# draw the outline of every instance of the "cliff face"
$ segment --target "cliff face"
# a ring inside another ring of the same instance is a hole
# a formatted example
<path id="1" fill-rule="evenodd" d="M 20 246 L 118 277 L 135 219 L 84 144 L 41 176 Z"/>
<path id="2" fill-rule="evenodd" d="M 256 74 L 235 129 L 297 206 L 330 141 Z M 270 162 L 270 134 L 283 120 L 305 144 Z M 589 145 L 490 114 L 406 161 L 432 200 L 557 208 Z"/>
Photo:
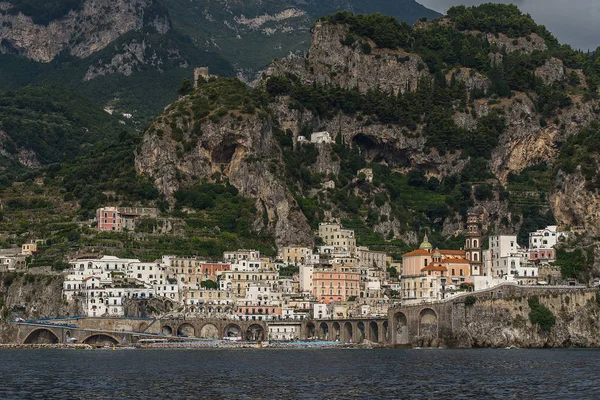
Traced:
<path id="1" fill-rule="evenodd" d="M 125 33 L 145 27 L 153 27 L 158 32 L 163 34 L 170 30 L 170 22 L 167 15 L 155 11 L 152 7 L 156 5 L 156 0 L 85 0 L 80 8 L 70 11 L 67 15 L 51 22 L 47 25 L 39 25 L 34 23 L 32 17 L 17 13 L 8 12 L 11 8 L 11 4 L 6 2 L 0 3 L 0 24 L 1 52 L 20 55 L 39 62 L 50 62 L 60 53 L 64 51 L 76 57 L 84 58 L 102 49 Z"/>
<path id="2" fill-rule="evenodd" d="M 318 113 L 309 107 L 298 107 L 295 99 L 282 94 L 269 100 L 266 117 L 228 114 L 217 122 L 207 121 L 202 127 L 203 137 L 191 152 L 178 156 L 178 142 L 170 139 L 175 117 L 173 110 L 186 102 L 176 103 L 146 134 L 136 160 L 139 171 L 152 177 L 164 194 L 170 197 L 177 189 L 221 173 L 245 196 L 256 198 L 258 215 L 256 226 L 275 230 L 279 243 L 305 242 L 309 236 L 306 220 L 298 210 L 284 177 L 276 171 L 281 165 L 281 149 L 277 140 L 273 141 L 273 125 L 288 133 L 296 151 L 298 136 L 311 132 L 328 131 L 337 142 L 357 149 L 365 162 L 383 165 L 403 175 L 417 168 L 428 178 L 434 177 L 441 180 L 449 176 L 461 176 L 470 160 L 458 151 L 441 151 L 428 145 L 426 115 L 410 129 L 397 123 L 383 123 L 367 115 L 340 112 Z M 568 70 L 558 58 L 551 58 L 530 73 L 546 84 L 565 83 L 565 91 L 572 104 L 561 108 L 553 115 L 543 114 L 535 92 L 525 93 L 513 91 L 511 97 L 471 99 L 472 92 L 488 90 L 493 83 L 484 74 L 463 66 L 446 72 L 446 83 L 462 82 L 467 92 L 466 106 L 450 105 L 456 126 L 468 132 L 476 132 L 482 117 L 495 113 L 505 119 L 506 127 L 492 151 L 487 166 L 493 177 L 486 182 L 474 182 L 472 189 L 483 183 L 493 187 L 507 186 L 509 174 L 520 174 L 524 169 L 544 163 L 552 165 L 557 159 L 562 143 L 597 118 L 598 101 L 583 98 L 577 91 L 585 86 L 583 78 L 580 85 L 566 84 L 568 75 L 584 76 L 582 70 Z M 311 46 L 306 57 L 292 55 L 272 63 L 255 87 L 265 90 L 271 77 L 292 77 L 306 87 L 315 83 L 328 87 L 355 89 L 362 93 L 379 90 L 395 94 L 416 90 L 420 81 L 434 81 L 428 67 L 418 54 L 379 48 L 371 40 L 353 35 L 347 25 L 319 22 L 314 26 Z M 595 194 L 587 193 L 583 184 L 575 185 L 576 178 L 559 178 L 540 196 L 544 214 L 550 207 L 560 225 L 592 225 L 598 222 L 591 210 L 598 205 Z M 470 206 L 477 205 L 483 212 L 486 226 L 499 232 L 516 232 L 523 219 L 496 190 L 493 195 L 478 200 L 474 195 Z M 393 217 L 390 203 L 373 207 L 372 198 L 379 190 L 362 192 L 356 189 L 353 194 L 360 197 L 383 218 L 370 226 L 377 232 L 414 243 L 416 235 L 405 222 Z M 529 53 L 547 50 L 546 42 L 536 34 L 516 39 L 500 34 L 487 36 L 487 40 L 502 50 L 490 55 L 491 59 L 513 52 Z M 307 167 L 312 174 L 323 174 L 322 183 L 332 175 L 339 178 L 341 165 L 329 146 L 318 146 L 317 162 Z M 459 233 L 463 228 L 459 212 L 437 218 L 444 222 L 441 230 L 446 237 Z M 192 132 L 195 121 L 176 123 L 186 136 Z M 323 192 L 313 188 L 300 195 L 315 198 Z M 576 206 L 582 197 L 589 201 L 590 207 Z M 574 184 L 579 191 L 579 198 L 572 196 Z M 427 29 L 427 24 L 420 24 L 417 29 Z M 156 134 L 157 129 L 163 132 L 162 136 Z M 443 25 L 445 20 L 434 22 Z"/>
<path id="3" fill-rule="evenodd" d="M 60 317 L 71 315 L 81 315 L 82 311 L 78 303 L 68 304 L 62 299 L 62 289 L 63 277 L 55 275 L 35 275 L 18 273 L 0 273 L 0 319 L 0 343 L 10 343 L 16 336 L 13 326 L 8 323 L 11 318 L 18 317 L 32 319 Z"/>
<path id="4" fill-rule="evenodd" d="M 556 318 L 556 323 L 549 332 L 545 332 L 537 325 L 531 323 L 529 317 L 530 308 L 528 304 L 527 298 L 502 299 L 479 301 L 473 306 L 464 308 L 464 322 L 461 329 L 457 329 L 455 347 L 525 347 L 529 348 L 548 347 L 600 347 L 600 306 L 596 303 L 596 292 L 572 292 L 539 297 L 539 303 L 547 306 Z"/>
<path id="5" fill-rule="evenodd" d="M 281 177 L 281 154 L 275 143 L 273 135 L 273 121 L 267 115 L 227 115 L 217 122 L 209 120 L 202 123 L 192 118 L 181 118 L 174 115 L 190 105 L 184 97 L 162 117 L 156 121 L 145 136 L 136 158 L 136 167 L 138 171 L 151 177 L 161 192 L 170 198 L 177 189 L 188 186 L 203 179 L 210 179 L 215 174 L 222 174 L 244 196 L 256 199 L 256 216 L 254 227 L 256 231 L 268 231 L 274 233 L 278 244 L 312 244 L 312 236 L 305 218 Z M 190 150 L 184 154 L 177 150 L 181 144 L 173 139 L 173 129 L 183 130 L 186 139 L 191 138 L 193 128 L 196 123 L 201 124 L 201 136 Z"/>
<path id="6" fill-rule="evenodd" d="M 399 50 L 395 51 L 376 49 L 373 43 L 368 44 L 375 50 L 367 54 L 361 48 L 361 44 L 358 39 L 350 46 L 342 44 L 350 34 L 348 26 L 323 23 L 318 23 L 314 26 L 311 46 L 306 58 L 293 56 L 277 61 L 270 65 L 266 72 L 267 76 L 279 76 L 291 73 L 300 78 L 303 83 L 309 85 L 315 82 L 322 84 L 338 85 L 343 88 L 351 89 L 357 88 L 362 92 L 379 87 L 382 91 L 398 93 L 408 90 L 415 90 L 420 79 L 429 76 L 426 66 L 420 56 Z"/>

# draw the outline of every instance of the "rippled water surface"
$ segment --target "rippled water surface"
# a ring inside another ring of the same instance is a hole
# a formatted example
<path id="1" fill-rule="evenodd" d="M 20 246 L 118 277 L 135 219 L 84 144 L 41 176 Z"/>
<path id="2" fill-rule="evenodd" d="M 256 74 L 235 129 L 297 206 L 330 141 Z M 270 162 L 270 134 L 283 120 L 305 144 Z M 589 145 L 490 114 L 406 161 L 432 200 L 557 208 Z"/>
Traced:
<path id="1" fill-rule="evenodd" d="M 600 350 L 296 350 L 255 349 L 245 350 L 0 350 L 0 398 L 78 399 L 186 398 L 235 399 L 336 399 L 359 398 L 398 399 L 411 398 L 452 399 L 456 398 L 501 399 L 600 399 Z"/>

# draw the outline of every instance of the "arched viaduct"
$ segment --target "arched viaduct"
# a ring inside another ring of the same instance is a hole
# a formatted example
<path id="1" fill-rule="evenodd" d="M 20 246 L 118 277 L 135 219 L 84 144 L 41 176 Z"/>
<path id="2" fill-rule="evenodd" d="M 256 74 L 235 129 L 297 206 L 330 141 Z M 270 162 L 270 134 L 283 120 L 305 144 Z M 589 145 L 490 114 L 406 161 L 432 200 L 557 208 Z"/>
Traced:
<path id="1" fill-rule="evenodd" d="M 387 318 L 362 318 L 319 320 L 305 320 L 301 322 L 299 340 L 312 339 L 358 343 L 366 341 L 392 346 L 407 346 L 418 343 L 420 339 L 427 339 L 431 342 L 441 338 L 450 346 L 455 335 L 465 324 L 465 297 L 474 296 L 478 301 L 511 297 L 527 297 L 535 295 L 539 296 L 566 292 L 596 290 L 598 289 L 566 288 L 524 287 L 513 285 L 505 285 L 484 291 L 469 293 L 438 303 L 390 307 Z M 50 322 L 17 322 L 19 328 L 17 340 L 19 344 L 40 343 L 67 343 L 71 341 L 96 345 L 131 345 L 143 338 L 167 338 L 171 340 L 188 340 L 193 339 L 214 340 L 228 338 L 234 340 L 257 341 L 268 339 L 268 321 L 248 321 L 221 319 L 159 319 L 137 318 L 80 318 L 74 319 L 57 320 Z M 274 321 L 278 324 L 295 324 L 291 321 Z"/>

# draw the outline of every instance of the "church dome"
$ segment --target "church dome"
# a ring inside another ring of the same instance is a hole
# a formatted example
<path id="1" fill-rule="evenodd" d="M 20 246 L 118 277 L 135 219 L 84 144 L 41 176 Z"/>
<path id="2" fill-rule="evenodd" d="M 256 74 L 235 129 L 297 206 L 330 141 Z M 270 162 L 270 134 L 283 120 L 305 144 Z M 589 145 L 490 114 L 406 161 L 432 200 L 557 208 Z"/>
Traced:
<path id="1" fill-rule="evenodd" d="M 422 249 L 430 251 L 433 248 L 431 244 L 429 243 L 427 234 L 425 234 L 423 241 L 420 246 L 419 248 Z"/>

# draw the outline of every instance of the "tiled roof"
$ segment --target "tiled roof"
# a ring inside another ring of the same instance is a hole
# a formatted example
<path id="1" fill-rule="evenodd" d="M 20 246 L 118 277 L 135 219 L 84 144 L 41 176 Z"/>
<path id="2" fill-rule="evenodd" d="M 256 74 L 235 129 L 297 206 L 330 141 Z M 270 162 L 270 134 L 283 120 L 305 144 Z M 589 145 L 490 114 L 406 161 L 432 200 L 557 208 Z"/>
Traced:
<path id="1" fill-rule="evenodd" d="M 409 256 L 418 256 L 431 254 L 426 250 L 422 249 L 418 249 L 413 251 L 402 255 L 402 257 Z"/>
<path id="2" fill-rule="evenodd" d="M 435 265 L 429 265 L 429 266 L 422 268 L 421 271 L 433 271 L 446 272 L 447 270 L 447 268 L 443 266 Z"/>

